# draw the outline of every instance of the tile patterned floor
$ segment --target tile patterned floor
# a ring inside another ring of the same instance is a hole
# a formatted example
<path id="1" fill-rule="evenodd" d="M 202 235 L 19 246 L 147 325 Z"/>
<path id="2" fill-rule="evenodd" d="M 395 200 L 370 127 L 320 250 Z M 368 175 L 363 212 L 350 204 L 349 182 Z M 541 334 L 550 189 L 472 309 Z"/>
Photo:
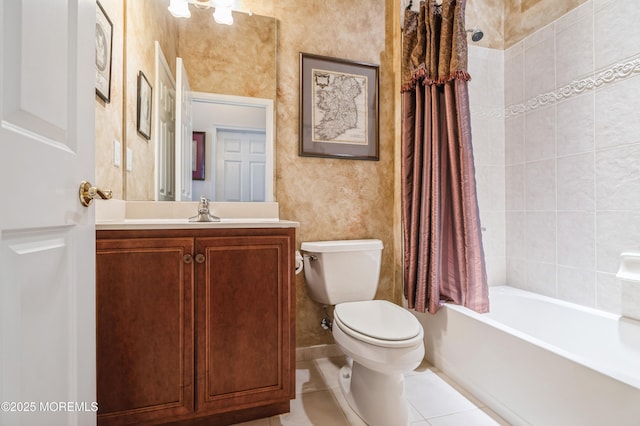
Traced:
<path id="1" fill-rule="evenodd" d="M 291 413 L 243 423 L 242 426 L 365 426 L 367 425 L 350 409 L 338 386 L 338 372 L 346 362 L 343 356 L 297 361 L 296 379 L 297 397 L 291 403 Z M 405 387 L 410 405 L 410 426 L 464 426 L 509 425 L 505 421 L 475 398 L 460 388 L 440 371 L 431 365 L 425 363 L 405 377 Z"/>

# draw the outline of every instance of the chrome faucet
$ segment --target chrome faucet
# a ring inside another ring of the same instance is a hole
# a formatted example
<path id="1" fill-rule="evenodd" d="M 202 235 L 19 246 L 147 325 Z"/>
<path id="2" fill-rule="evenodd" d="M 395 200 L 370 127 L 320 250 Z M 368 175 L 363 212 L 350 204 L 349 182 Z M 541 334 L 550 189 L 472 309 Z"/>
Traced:
<path id="1" fill-rule="evenodd" d="M 189 222 L 220 222 L 220 218 L 216 216 L 211 214 L 209 210 L 209 200 L 205 196 L 201 196 L 200 201 L 198 207 L 198 215 L 189 218 Z"/>

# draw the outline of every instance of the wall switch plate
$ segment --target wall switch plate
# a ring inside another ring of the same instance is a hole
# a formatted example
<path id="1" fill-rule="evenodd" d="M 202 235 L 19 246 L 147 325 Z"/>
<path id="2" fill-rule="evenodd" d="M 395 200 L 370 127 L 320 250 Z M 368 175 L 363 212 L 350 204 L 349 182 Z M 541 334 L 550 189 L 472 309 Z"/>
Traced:
<path id="1" fill-rule="evenodd" d="M 122 158 L 121 144 L 118 140 L 114 140 L 113 143 L 113 164 L 116 168 L 121 166 L 121 156 Z"/>
<path id="2" fill-rule="evenodd" d="M 127 148 L 126 151 L 126 170 L 128 171 L 132 171 L 133 152 L 131 148 Z"/>

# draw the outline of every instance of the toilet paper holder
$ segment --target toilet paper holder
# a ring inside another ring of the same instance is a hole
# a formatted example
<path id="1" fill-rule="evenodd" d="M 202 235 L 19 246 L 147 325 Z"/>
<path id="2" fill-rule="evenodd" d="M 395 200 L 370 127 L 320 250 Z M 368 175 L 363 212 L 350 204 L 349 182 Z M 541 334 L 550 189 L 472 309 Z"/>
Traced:
<path id="1" fill-rule="evenodd" d="M 299 250 L 296 250 L 295 255 L 295 273 L 296 275 L 301 273 L 304 267 L 304 263 L 303 258 Z"/>

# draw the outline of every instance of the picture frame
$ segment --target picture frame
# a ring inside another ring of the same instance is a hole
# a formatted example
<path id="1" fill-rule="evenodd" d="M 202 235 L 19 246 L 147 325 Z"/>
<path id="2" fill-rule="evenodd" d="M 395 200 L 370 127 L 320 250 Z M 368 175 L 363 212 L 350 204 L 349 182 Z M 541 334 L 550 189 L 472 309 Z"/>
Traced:
<path id="1" fill-rule="evenodd" d="M 206 132 L 200 131 L 192 131 L 192 180 L 205 180 L 205 160 Z"/>
<path id="2" fill-rule="evenodd" d="M 379 132 L 378 128 L 379 106 L 378 92 L 379 86 L 379 65 L 311 54 L 300 52 L 300 93 L 299 156 L 320 157 L 379 161 Z"/>
<path id="3" fill-rule="evenodd" d="M 95 90 L 97 95 L 106 103 L 110 102 L 111 73 L 112 67 L 113 25 L 101 4 L 97 0 L 96 15 L 95 38 Z"/>
<path id="4" fill-rule="evenodd" d="M 142 71 L 139 71 L 137 81 L 137 131 L 144 137 L 149 140 L 151 136 L 151 124 L 152 102 L 152 88 L 148 80 Z"/>

